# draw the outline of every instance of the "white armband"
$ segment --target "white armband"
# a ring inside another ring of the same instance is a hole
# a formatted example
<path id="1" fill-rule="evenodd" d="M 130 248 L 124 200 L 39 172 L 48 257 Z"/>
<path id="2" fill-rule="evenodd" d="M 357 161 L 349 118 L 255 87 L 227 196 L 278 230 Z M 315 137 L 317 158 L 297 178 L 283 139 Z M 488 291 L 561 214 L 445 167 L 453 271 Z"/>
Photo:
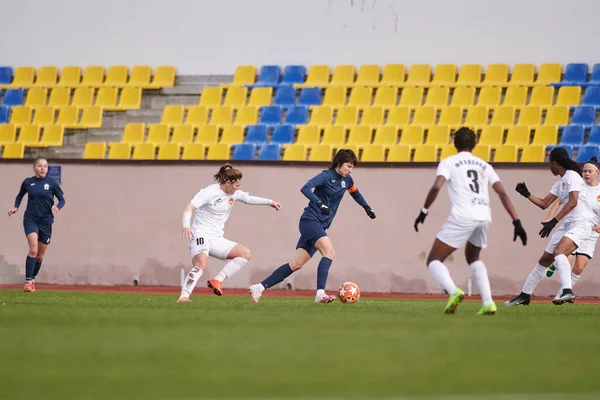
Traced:
<path id="1" fill-rule="evenodd" d="M 183 214 L 182 221 L 182 227 L 185 228 L 190 228 L 190 222 L 192 214 L 190 211 L 186 210 L 185 210 Z"/>

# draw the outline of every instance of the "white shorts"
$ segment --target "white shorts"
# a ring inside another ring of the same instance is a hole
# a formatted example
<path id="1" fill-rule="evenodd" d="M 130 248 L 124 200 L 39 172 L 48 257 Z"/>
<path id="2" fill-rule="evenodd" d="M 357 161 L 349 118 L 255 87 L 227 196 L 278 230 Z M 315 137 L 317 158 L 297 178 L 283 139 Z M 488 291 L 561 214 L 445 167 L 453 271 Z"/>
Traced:
<path id="1" fill-rule="evenodd" d="M 192 258 L 199 253 L 203 253 L 212 257 L 223 260 L 226 260 L 229 253 L 237 244 L 237 243 L 226 239 L 223 237 L 212 238 L 199 236 L 191 239 L 189 242 L 190 252 Z"/>
<path id="2" fill-rule="evenodd" d="M 593 230 L 593 224 L 589 223 L 578 223 L 569 230 L 564 236 L 570 238 L 578 247 L 574 253 L 587 256 L 591 259 L 594 255 L 594 251 L 598 236 Z"/>
<path id="3" fill-rule="evenodd" d="M 461 248 L 467 241 L 473 245 L 480 248 L 487 248 L 487 235 L 490 225 L 490 221 L 464 221 L 458 222 L 451 219 L 447 219 L 438 234 L 437 239 L 454 248 Z"/>

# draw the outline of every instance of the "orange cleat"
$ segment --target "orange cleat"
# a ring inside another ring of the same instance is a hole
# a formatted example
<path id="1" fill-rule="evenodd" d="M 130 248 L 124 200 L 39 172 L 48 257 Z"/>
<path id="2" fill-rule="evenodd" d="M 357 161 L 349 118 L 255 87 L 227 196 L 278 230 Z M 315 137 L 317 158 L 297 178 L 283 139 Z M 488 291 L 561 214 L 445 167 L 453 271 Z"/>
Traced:
<path id="1" fill-rule="evenodd" d="M 191 303 L 192 301 L 187 297 L 181 297 L 175 302 L 180 303 Z"/>
<path id="2" fill-rule="evenodd" d="M 222 296 L 223 295 L 222 288 L 222 282 L 218 281 L 214 279 L 210 279 L 212 280 L 207 281 L 207 286 L 211 289 L 213 290 L 214 294 L 218 296 Z"/>
<path id="3" fill-rule="evenodd" d="M 35 292 L 35 286 L 33 282 L 31 281 L 26 281 L 24 287 L 24 292 Z"/>

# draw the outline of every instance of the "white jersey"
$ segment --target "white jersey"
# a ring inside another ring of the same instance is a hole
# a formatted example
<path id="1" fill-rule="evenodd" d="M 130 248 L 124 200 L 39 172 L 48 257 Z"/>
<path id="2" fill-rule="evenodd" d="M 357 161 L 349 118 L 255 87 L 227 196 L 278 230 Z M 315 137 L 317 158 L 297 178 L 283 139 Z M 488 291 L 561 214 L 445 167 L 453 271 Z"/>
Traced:
<path id="1" fill-rule="evenodd" d="M 568 169 L 563 176 L 555 182 L 550 191 L 550 193 L 558 197 L 564 206 L 568 202 L 570 192 L 578 191 L 578 205 L 563 218 L 562 223 L 576 222 L 582 220 L 592 220 L 593 218 L 592 212 L 589 205 L 586 193 L 587 191 L 585 183 L 582 177 L 576 172 Z"/>
<path id="2" fill-rule="evenodd" d="M 489 193 L 488 186 L 492 185 L 500 180 L 498 176 L 491 165 L 467 151 L 463 151 L 455 155 L 448 157 L 440 162 L 437 169 L 437 176 L 443 176 L 446 178 L 450 199 L 452 204 L 450 218 L 455 221 L 487 221 L 491 222 L 491 212 L 489 204 Z"/>
<path id="3" fill-rule="evenodd" d="M 227 194 L 220 188 L 220 184 L 215 183 L 199 191 L 191 201 L 196 209 L 193 215 L 193 221 L 191 226 L 193 237 L 202 237 L 212 238 L 223 237 L 224 233 L 224 226 L 229 217 L 235 201 L 239 201 L 246 204 L 267 205 L 271 205 L 272 200 L 251 196 L 246 192 L 238 190 L 233 194 Z"/>
<path id="4" fill-rule="evenodd" d="M 592 228 L 599 224 L 600 224 L 600 184 L 594 186 L 590 186 L 585 183 L 586 193 L 586 201 L 588 205 L 589 209 L 591 213 L 590 220 Z M 592 231 L 592 237 L 598 238 L 600 235 L 594 231 Z"/>

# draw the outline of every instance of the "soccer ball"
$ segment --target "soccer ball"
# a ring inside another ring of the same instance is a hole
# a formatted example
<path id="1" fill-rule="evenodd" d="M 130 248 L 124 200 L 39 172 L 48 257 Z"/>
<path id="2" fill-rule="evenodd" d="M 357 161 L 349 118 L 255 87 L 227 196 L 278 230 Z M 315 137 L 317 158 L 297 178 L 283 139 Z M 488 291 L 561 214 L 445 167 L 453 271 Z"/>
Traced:
<path id="1" fill-rule="evenodd" d="M 360 289 L 356 283 L 352 282 L 344 282 L 339 289 L 338 298 L 343 303 L 355 303 L 359 300 L 360 296 Z"/>

